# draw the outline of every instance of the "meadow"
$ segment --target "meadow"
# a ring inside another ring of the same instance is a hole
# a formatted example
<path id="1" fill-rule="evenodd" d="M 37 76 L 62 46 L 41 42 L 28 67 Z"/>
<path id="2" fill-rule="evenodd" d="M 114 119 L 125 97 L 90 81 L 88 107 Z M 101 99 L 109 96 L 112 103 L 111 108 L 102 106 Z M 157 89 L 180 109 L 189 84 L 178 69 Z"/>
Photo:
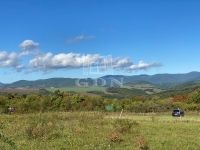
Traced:
<path id="1" fill-rule="evenodd" d="M 106 87 L 90 86 L 92 87 L 88 86 L 90 87 L 70 87 L 56 88 L 48 88 L 48 90 L 52 92 L 57 90 L 71 92 L 75 92 L 80 93 L 87 92 L 96 91 L 105 92 L 106 91 Z"/>
<path id="2" fill-rule="evenodd" d="M 93 112 L 46 112 L 44 113 L 14 114 L 9 115 L 5 114 L 0 115 L 0 149 L 3 150 L 15 149 L 24 150 L 75 150 L 146 150 L 150 149 L 151 150 L 198 150 L 200 147 L 200 138 L 199 134 L 200 132 L 200 116 L 197 114 L 188 114 L 184 117 L 180 118 L 175 118 L 171 117 L 170 113 L 160 114 L 150 113 L 146 114 L 126 113 L 125 111 L 119 119 L 119 113 Z"/>

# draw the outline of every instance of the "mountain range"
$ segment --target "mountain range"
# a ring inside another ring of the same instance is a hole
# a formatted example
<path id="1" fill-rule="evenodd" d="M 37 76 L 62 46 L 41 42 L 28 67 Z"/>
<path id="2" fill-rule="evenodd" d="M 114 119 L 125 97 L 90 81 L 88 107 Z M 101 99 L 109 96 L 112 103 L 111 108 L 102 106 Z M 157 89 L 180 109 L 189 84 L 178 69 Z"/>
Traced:
<path id="1" fill-rule="evenodd" d="M 87 78 L 88 79 L 68 78 L 57 78 L 41 79 L 33 81 L 23 80 L 18 81 L 11 83 L 8 84 L 0 83 L 0 87 L 3 88 L 50 88 L 54 87 L 55 88 L 72 87 L 76 87 L 77 85 L 77 80 L 81 85 L 83 82 L 87 82 L 87 84 L 92 86 L 93 85 L 109 87 L 111 85 L 113 81 L 118 81 L 122 82 L 123 80 L 123 85 L 128 85 L 130 86 L 136 84 L 150 84 L 156 86 L 158 86 L 164 88 L 171 88 L 182 85 L 187 84 L 194 84 L 199 83 L 200 79 L 200 72 L 189 72 L 191 73 L 179 74 L 165 74 L 145 75 L 135 75 L 131 76 L 117 75 L 107 75 L 97 79 Z M 104 84 L 101 83 L 104 82 Z"/>

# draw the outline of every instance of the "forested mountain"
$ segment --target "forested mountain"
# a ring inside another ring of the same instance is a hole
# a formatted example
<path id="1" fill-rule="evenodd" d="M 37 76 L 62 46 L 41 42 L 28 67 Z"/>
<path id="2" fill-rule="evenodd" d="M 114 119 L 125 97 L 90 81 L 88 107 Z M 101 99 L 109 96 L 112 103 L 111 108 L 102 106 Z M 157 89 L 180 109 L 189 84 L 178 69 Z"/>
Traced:
<path id="1" fill-rule="evenodd" d="M 119 81 L 124 83 L 122 84 L 125 85 L 131 86 L 135 84 L 139 85 L 140 84 L 146 84 L 154 86 L 157 86 L 161 88 L 171 88 L 180 86 L 184 86 L 189 84 L 191 87 L 191 84 L 198 84 L 200 80 L 200 72 L 189 72 L 191 73 L 181 74 L 165 74 L 145 75 L 135 75 L 131 76 L 115 75 L 110 75 L 104 76 L 95 80 L 94 80 L 90 78 L 85 79 L 67 78 L 57 78 L 43 79 L 32 81 L 22 80 L 7 84 L 0 83 L 0 87 L 5 88 L 21 88 L 19 87 L 28 88 L 49 88 L 53 87 L 57 88 L 68 87 L 75 87 L 77 86 L 77 82 L 82 85 L 84 84 L 88 84 L 90 86 L 95 86 L 96 84 L 95 82 L 97 81 L 97 85 L 99 86 L 103 86 L 108 87 L 115 85 L 116 84 L 111 84 L 111 82 Z M 102 84 L 102 78 L 105 82 L 106 80 L 105 84 Z"/>

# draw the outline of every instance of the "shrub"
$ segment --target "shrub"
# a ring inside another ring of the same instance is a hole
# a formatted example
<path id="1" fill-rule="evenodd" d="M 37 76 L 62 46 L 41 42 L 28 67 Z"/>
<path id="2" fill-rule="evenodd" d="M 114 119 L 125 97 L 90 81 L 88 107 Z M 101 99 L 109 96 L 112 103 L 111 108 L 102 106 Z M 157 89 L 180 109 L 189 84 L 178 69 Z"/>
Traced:
<path id="1" fill-rule="evenodd" d="M 111 142 L 117 143 L 123 141 L 122 139 L 122 135 L 117 131 L 113 131 L 109 134 L 108 138 L 110 142 Z"/>
<path id="2" fill-rule="evenodd" d="M 138 136 L 136 140 L 137 147 L 141 150 L 149 150 L 149 148 L 148 143 L 144 137 L 145 136 Z"/>
<path id="3" fill-rule="evenodd" d="M 120 132 L 121 133 L 126 133 L 130 131 L 133 126 L 136 127 L 138 127 L 139 124 L 135 121 L 130 120 L 126 119 L 118 119 L 116 120 L 115 120 L 113 124 L 116 131 Z"/>

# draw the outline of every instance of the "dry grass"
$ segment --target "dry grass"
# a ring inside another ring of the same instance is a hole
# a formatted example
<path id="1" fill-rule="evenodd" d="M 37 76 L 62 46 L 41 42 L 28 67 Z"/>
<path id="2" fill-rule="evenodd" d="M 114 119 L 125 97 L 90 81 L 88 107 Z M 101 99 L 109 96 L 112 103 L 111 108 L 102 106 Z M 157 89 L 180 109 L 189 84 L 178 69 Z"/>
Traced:
<path id="1" fill-rule="evenodd" d="M 63 112 L 56 112 L 52 113 L 15 115 L 0 115 L 0 149 L 17 149 L 24 150 L 35 149 L 40 150 L 63 149 L 78 150 L 76 149 L 87 150 L 107 150 L 111 149 L 118 150 L 127 150 L 168 149 L 180 149 L 182 150 L 187 149 L 198 150 L 200 146 L 199 142 L 200 124 L 200 117 L 196 115 L 187 116 L 181 119 L 176 118 L 176 119 L 166 115 L 149 115 L 123 114 L 122 120 L 117 118 L 118 114 L 107 114 L 96 112 L 71 112 L 67 113 Z"/>

